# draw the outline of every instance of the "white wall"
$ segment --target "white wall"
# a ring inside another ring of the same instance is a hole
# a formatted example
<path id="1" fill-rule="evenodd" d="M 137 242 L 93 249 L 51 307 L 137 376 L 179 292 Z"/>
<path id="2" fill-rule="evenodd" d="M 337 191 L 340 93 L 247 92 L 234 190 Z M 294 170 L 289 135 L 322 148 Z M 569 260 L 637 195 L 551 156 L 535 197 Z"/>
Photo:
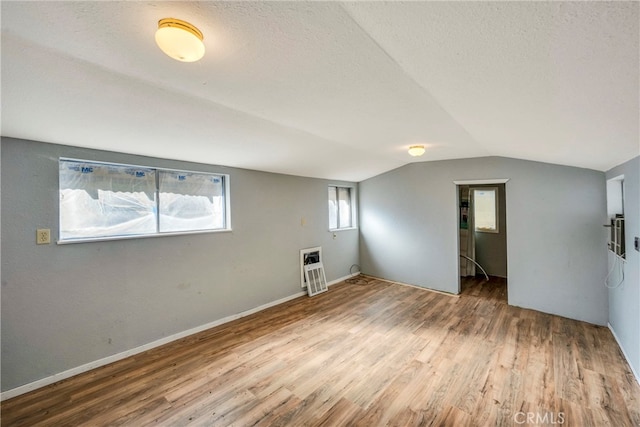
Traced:
<path id="1" fill-rule="evenodd" d="M 640 156 L 609 170 L 606 174 L 606 178 L 611 179 L 624 174 L 624 203 L 625 225 L 626 262 L 622 264 L 624 275 L 624 280 L 619 287 L 609 290 L 609 323 L 629 363 L 635 371 L 636 378 L 640 381 L 640 253 L 634 249 L 634 237 L 640 236 Z M 614 256 L 609 254 L 609 266 L 613 269 L 611 277 L 611 285 L 616 285 L 620 280 L 617 266 L 613 267 Z M 619 208 L 612 210 L 619 213 Z"/>
<path id="2" fill-rule="evenodd" d="M 151 342 L 293 295 L 300 292 L 299 249 L 322 245 L 327 280 L 348 276 L 351 265 L 358 263 L 358 230 L 340 231 L 334 240 L 328 230 L 327 181 L 207 165 L 157 159 L 50 144 L 2 138 L 2 243 L 2 298 L 1 305 L 2 391 L 6 391 Z M 53 236 L 58 236 L 58 159 L 64 157 L 230 174 L 232 232 L 57 245 L 35 246 L 35 228 L 50 228 Z"/>
<path id="3" fill-rule="evenodd" d="M 454 293 L 458 291 L 457 211 L 455 180 L 498 179 L 507 178 L 506 193 L 508 272 L 508 296 L 510 304 L 602 325 L 606 324 L 608 316 L 607 295 L 603 282 L 606 271 L 606 231 L 602 226 L 606 218 L 605 173 L 591 170 L 497 157 L 414 163 L 367 180 L 360 183 L 361 266 L 364 273 L 428 288 Z"/>

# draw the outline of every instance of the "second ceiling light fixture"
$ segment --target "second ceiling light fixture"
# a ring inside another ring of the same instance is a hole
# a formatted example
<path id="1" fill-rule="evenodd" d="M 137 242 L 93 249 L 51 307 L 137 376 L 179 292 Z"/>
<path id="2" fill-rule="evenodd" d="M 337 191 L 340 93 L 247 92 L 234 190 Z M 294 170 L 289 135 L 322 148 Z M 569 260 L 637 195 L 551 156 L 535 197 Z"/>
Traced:
<path id="1" fill-rule="evenodd" d="M 416 157 L 421 156 L 425 153 L 425 149 L 424 145 L 415 145 L 409 147 L 408 152 L 411 156 Z"/>

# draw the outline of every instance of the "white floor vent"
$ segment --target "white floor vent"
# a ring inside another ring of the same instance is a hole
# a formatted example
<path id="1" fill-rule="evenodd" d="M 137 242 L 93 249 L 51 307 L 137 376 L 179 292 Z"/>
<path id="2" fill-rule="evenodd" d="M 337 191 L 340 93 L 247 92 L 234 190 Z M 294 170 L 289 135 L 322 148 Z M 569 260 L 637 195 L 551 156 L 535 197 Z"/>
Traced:
<path id="1" fill-rule="evenodd" d="M 304 266 L 304 271 L 307 284 L 307 290 L 309 296 L 313 296 L 328 290 L 323 266 L 322 262 L 317 262 L 319 263 L 308 264 Z"/>

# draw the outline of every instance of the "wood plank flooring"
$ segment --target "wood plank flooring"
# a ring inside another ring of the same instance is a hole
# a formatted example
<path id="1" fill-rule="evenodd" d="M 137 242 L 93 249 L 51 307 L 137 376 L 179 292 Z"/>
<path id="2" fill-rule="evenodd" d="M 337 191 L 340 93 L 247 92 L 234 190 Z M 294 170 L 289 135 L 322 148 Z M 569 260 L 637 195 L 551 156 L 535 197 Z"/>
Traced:
<path id="1" fill-rule="evenodd" d="M 507 305 L 505 281 L 467 281 L 460 296 L 451 296 L 369 278 L 358 278 L 331 287 L 328 292 L 311 298 L 303 297 L 9 400 L 1 403 L 1 426 L 142 426 L 151 425 L 174 426 L 491 426 L 495 425 L 640 426 L 640 390 L 609 330 L 605 328 Z"/>

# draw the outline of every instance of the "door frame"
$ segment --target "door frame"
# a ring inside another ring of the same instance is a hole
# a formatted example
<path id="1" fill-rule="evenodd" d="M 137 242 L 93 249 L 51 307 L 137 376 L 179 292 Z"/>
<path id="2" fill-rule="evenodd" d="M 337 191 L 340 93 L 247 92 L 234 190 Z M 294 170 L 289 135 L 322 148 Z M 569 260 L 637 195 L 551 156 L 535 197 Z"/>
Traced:
<path id="1" fill-rule="evenodd" d="M 505 206 L 506 208 L 507 186 L 506 184 L 509 180 L 509 178 L 496 178 L 492 179 L 461 180 L 454 180 L 456 195 L 455 199 L 456 203 L 457 221 L 456 230 L 456 255 L 457 259 L 456 262 L 457 268 L 456 273 L 458 286 L 457 291 L 458 295 L 461 291 L 460 264 L 460 211 L 459 207 L 460 203 L 460 186 L 467 185 L 478 185 L 501 184 L 505 184 Z M 508 209 L 505 213 L 506 222 L 508 223 Z M 507 279 L 507 295 L 509 294 L 508 290 L 509 282 Z M 507 260 L 508 258 L 508 245 L 507 247 Z M 506 223 L 504 227 L 508 227 Z"/>

